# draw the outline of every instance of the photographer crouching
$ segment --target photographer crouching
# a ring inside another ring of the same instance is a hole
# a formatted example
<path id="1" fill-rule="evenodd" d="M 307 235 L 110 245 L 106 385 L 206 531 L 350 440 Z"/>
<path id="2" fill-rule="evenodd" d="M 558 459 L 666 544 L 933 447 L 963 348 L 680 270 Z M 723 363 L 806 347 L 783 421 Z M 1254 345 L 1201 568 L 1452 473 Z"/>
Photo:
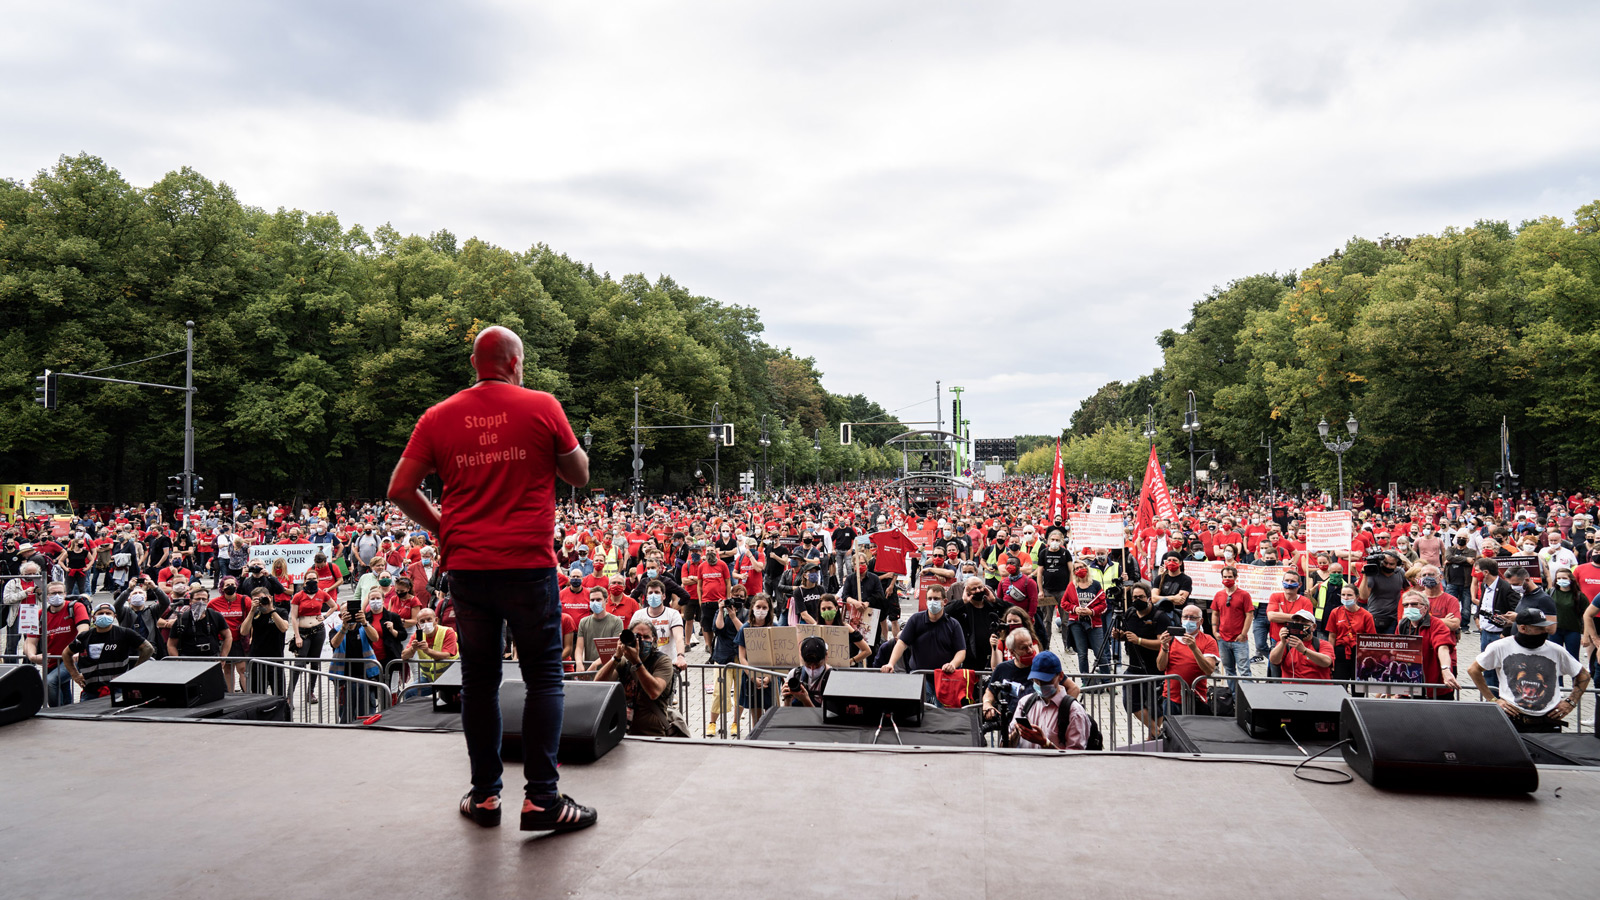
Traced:
<path id="1" fill-rule="evenodd" d="M 831 668 L 826 662 L 827 652 L 826 642 L 821 637 L 811 636 L 800 642 L 800 653 L 802 664 L 791 670 L 784 682 L 781 694 L 781 702 L 787 706 L 821 707 L 822 702 Z"/>
<path id="2" fill-rule="evenodd" d="M 1316 637 L 1316 619 L 1313 611 L 1302 608 L 1295 611 L 1288 622 L 1282 623 L 1278 640 L 1269 654 L 1269 663 L 1280 671 L 1285 679 L 1331 679 L 1335 650 L 1328 641 Z"/>
<path id="3" fill-rule="evenodd" d="M 688 737 L 688 733 L 671 706 L 675 676 L 673 661 L 656 647 L 654 630 L 648 621 L 636 621 L 630 628 L 620 633 L 617 651 L 597 672 L 595 681 L 616 681 L 622 684 L 627 702 L 630 735 Z"/>

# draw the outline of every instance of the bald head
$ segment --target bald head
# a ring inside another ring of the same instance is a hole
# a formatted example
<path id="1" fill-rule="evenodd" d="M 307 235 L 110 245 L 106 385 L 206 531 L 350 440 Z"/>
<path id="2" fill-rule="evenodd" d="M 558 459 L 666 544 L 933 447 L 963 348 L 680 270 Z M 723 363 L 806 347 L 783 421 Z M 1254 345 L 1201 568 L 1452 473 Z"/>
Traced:
<path id="1" fill-rule="evenodd" d="M 502 326 L 491 326 L 481 331 L 474 340 L 471 362 L 480 380 L 490 379 L 501 380 L 518 385 L 522 385 L 524 351 L 522 341 L 514 332 Z"/>

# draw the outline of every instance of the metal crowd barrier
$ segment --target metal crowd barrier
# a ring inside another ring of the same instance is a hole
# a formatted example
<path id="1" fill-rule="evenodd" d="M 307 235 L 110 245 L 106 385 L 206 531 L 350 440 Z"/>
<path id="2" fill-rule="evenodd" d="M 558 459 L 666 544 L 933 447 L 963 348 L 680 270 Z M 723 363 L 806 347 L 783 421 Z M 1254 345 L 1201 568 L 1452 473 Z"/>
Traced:
<path id="1" fill-rule="evenodd" d="M 323 725 L 352 725 L 392 707 L 393 696 L 387 682 L 294 665 L 278 660 L 255 658 L 247 661 L 253 689 L 257 692 L 284 696 L 289 700 L 291 721 Z M 343 664 L 345 659 L 333 659 L 324 662 Z M 353 667 L 362 664 L 358 659 L 348 662 Z"/>

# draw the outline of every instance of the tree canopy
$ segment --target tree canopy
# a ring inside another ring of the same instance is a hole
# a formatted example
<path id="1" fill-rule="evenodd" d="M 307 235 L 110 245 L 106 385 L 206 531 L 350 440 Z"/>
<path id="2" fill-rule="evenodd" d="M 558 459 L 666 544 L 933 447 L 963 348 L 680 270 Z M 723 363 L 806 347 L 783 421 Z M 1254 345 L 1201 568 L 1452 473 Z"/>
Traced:
<path id="1" fill-rule="evenodd" d="M 893 418 L 862 395 L 840 396 L 824 390 L 815 361 L 765 343 L 757 310 L 696 295 L 669 277 L 610 276 L 539 243 L 521 253 L 441 230 L 425 237 L 342 225 L 334 214 L 248 207 L 226 186 L 185 167 L 144 188 L 135 187 L 97 157 L 64 157 L 29 182 L 0 181 L 0 387 L 8 427 L 0 431 L 0 481 L 71 482 L 76 499 L 118 501 L 153 499 L 182 467 L 183 394 L 63 378 L 54 412 L 33 403 L 34 377 L 44 371 L 87 372 L 184 347 L 184 321 L 196 321 L 194 448 L 207 493 L 234 492 L 246 497 L 377 496 L 422 409 L 471 383 L 470 343 L 483 326 L 502 324 L 520 333 L 526 346 L 525 383 L 561 398 L 576 433 L 591 432 L 594 483 L 621 489 L 629 479 L 635 388 L 644 425 L 684 425 L 709 421 L 714 406 L 735 429 L 735 445 L 720 449 L 724 488 L 737 487 L 737 471 L 760 468 L 761 421 L 766 415 L 772 478 L 887 471 L 899 463 L 875 445 L 904 429 L 894 425 L 860 429 L 852 447 L 837 445 L 838 421 Z M 643 432 L 646 485 L 656 490 L 682 486 L 712 449 L 704 428 Z M 142 381 L 181 385 L 184 358 L 178 354 L 101 374 Z"/>
<path id="2" fill-rule="evenodd" d="M 1320 441 L 1316 424 L 1324 419 L 1342 436 L 1346 419 L 1355 415 L 1360 431 L 1344 461 L 1347 487 L 1359 484 L 1446 487 L 1483 484 L 1499 468 L 1501 420 L 1509 428 L 1512 468 L 1533 487 L 1600 487 L 1600 462 L 1582 448 L 1600 425 L 1600 213 L 1599 201 L 1580 208 L 1571 221 L 1549 216 L 1518 225 L 1490 221 L 1409 238 L 1355 239 L 1301 273 L 1251 275 L 1214 290 L 1194 305 L 1185 327 L 1158 336 L 1164 364 L 1129 387 L 1113 381 L 1085 401 L 1072 420 L 1072 434 L 1086 436 L 1120 420 L 1142 432 L 1147 402 L 1154 406 L 1158 446 L 1178 464 L 1187 452 L 1187 436 L 1180 428 L 1189 390 L 1194 392 L 1201 425 L 1196 448 L 1214 450 L 1223 472 L 1253 487 L 1267 469 L 1266 439 L 1272 439 L 1274 472 L 1281 487 L 1296 489 L 1301 481 L 1333 489 L 1336 459 Z"/>

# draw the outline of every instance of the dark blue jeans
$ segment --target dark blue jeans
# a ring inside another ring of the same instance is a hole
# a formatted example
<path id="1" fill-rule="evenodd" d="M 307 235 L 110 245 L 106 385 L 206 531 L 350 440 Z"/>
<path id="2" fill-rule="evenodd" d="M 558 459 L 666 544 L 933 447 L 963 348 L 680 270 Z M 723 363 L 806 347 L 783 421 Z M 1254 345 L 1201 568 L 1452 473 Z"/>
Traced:
<path id="1" fill-rule="evenodd" d="M 563 714 L 561 607 L 553 568 L 506 570 L 450 571 L 447 576 L 456 610 L 462 684 L 461 701 L 463 725 L 471 769 L 472 795 L 478 800 L 501 792 L 503 768 L 500 756 L 502 725 L 499 695 L 501 681 L 503 625 L 509 626 L 526 689 L 522 726 L 526 795 L 543 798 L 557 793 L 557 754 Z"/>

